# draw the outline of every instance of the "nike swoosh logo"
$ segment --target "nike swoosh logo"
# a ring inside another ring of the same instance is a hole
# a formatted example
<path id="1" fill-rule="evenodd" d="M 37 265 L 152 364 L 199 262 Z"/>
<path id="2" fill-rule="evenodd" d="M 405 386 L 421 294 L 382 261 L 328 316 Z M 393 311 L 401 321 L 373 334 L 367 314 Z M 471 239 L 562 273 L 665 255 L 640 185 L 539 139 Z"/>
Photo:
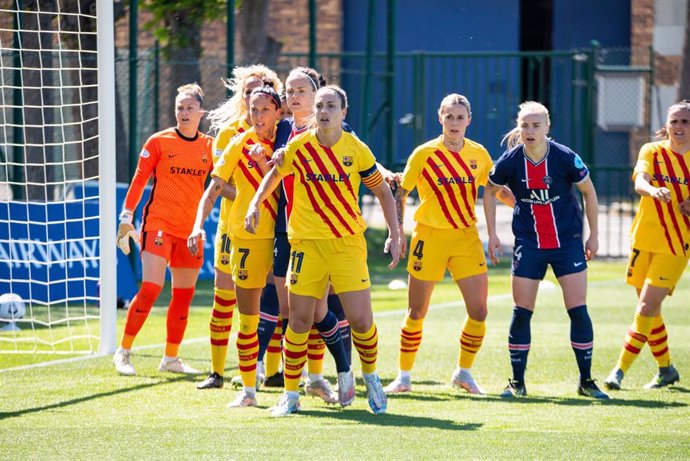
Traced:
<path id="1" fill-rule="evenodd" d="M 529 182 L 529 178 L 525 179 L 521 179 L 521 182 L 525 183 Z"/>
<path id="2" fill-rule="evenodd" d="M 659 278 L 660 280 L 665 281 L 670 280 L 670 278 L 660 277 Z"/>
<path id="3" fill-rule="evenodd" d="M 480 268 L 481 267 L 485 265 L 487 263 L 479 263 Z"/>
<path id="4" fill-rule="evenodd" d="M 312 159 L 304 159 L 303 158 L 302 163 L 308 163 L 312 161 Z"/>
<path id="5" fill-rule="evenodd" d="M 366 277 L 365 279 L 361 279 L 362 284 L 363 283 L 368 281 L 368 280 Z"/>
<path id="6" fill-rule="evenodd" d="M 168 158 L 172 158 L 177 156 L 177 154 L 168 154 Z"/>
<path id="7" fill-rule="evenodd" d="M 578 263 L 574 263 L 574 267 L 578 267 L 584 263 L 582 262 L 576 262 Z"/>

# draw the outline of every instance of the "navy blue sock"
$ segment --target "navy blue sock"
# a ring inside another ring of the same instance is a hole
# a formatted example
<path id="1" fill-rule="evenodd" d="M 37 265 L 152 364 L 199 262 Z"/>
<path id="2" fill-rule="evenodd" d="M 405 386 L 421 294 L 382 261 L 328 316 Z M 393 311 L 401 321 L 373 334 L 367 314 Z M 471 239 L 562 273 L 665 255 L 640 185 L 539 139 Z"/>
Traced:
<path id="1" fill-rule="evenodd" d="M 336 315 L 340 329 L 340 333 L 343 341 L 348 361 L 351 365 L 352 348 L 351 329 L 338 295 L 333 294 L 329 294 L 327 298 L 328 309 Z"/>
<path id="2" fill-rule="evenodd" d="M 334 357 L 338 373 L 347 371 L 350 369 L 350 365 L 346 355 L 344 345 L 340 333 L 337 317 L 332 312 L 328 311 L 326 315 L 322 321 L 314 324 L 316 327 L 333 357 Z"/>
<path id="3" fill-rule="evenodd" d="M 586 305 L 582 305 L 567 310 L 571 320 L 570 338 L 572 347 L 575 355 L 580 374 L 581 381 L 591 379 L 591 363 L 593 348 L 593 329 L 591 319 L 588 313 Z"/>
<path id="4" fill-rule="evenodd" d="M 257 332 L 259 344 L 258 361 L 262 362 L 266 351 L 268 347 L 276 326 L 279 313 L 279 307 L 276 289 L 274 284 L 267 284 L 262 293 L 260 304 L 260 318 Z"/>
<path id="5" fill-rule="evenodd" d="M 530 323 L 532 315 L 532 311 L 518 306 L 514 306 L 513 311 L 513 315 L 509 331 L 508 345 L 513 373 L 513 379 L 524 384 L 524 378 L 531 341 L 531 332 Z"/>

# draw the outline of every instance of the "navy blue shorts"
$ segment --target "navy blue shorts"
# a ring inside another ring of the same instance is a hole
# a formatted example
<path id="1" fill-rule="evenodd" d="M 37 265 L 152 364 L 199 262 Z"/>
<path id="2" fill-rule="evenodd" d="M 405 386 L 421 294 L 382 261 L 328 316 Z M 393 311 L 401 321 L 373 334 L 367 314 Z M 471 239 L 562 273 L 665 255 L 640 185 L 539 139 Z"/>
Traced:
<path id="1" fill-rule="evenodd" d="M 274 247 L 273 272 L 274 276 L 286 278 L 286 276 L 289 263 L 291 247 L 288 241 L 287 233 L 283 233 L 275 232 Z"/>
<path id="2" fill-rule="evenodd" d="M 541 249 L 516 243 L 513 254 L 512 273 L 515 276 L 539 280 L 543 280 L 546 273 L 547 267 L 550 264 L 554 273 L 557 278 L 570 274 L 580 272 L 587 268 L 584 249 L 582 243 L 578 242 L 558 249 Z"/>

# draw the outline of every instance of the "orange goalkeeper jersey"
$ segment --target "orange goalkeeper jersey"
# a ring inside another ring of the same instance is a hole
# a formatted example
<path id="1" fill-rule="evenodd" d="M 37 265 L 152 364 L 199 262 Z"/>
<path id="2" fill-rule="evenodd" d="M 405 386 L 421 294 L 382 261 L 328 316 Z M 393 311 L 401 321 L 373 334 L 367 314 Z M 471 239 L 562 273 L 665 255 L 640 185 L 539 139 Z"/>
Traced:
<path id="1" fill-rule="evenodd" d="M 198 132 L 194 138 L 185 138 L 175 127 L 153 134 L 147 141 L 140 154 L 136 171 L 124 202 L 125 209 L 134 210 L 138 204 L 149 178 L 153 175 L 153 186 L 150 197 L 144 208 L 142 232 L 159 230 L 179 238 L 187 238 L 193 228 L 197 207 L 204 190 L 205 181 L 213 166 L 212 153 L 213 138 Z"/>

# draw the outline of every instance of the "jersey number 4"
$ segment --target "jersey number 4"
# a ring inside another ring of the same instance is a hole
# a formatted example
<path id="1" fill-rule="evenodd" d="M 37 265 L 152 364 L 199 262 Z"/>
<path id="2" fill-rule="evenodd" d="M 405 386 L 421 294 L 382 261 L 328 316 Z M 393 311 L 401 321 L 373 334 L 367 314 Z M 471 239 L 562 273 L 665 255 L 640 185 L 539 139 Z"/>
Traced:
<path id="1" fill-rule="evenodd" d="M 421 260 L 423 257 L 423 253 L 424 241 L 420 240 L 419 240 L 415 246 L 412 255 Z"/>

